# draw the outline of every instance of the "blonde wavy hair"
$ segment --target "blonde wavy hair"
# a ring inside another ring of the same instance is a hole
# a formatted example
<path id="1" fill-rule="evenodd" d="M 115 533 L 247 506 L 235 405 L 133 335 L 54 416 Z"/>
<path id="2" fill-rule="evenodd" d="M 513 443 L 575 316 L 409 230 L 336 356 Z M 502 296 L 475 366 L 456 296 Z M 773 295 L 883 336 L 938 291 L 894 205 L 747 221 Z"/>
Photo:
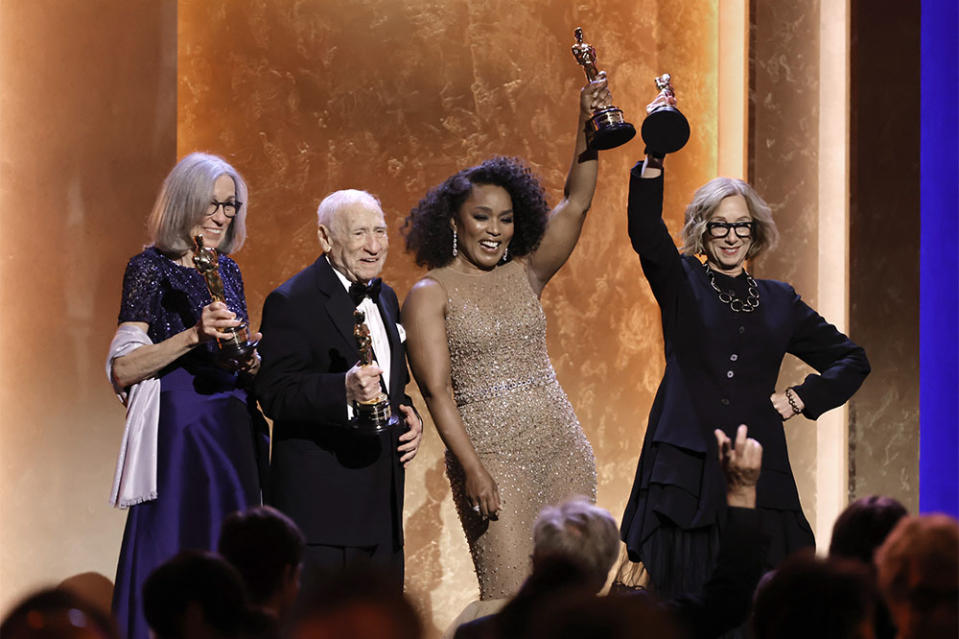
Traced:
<path id="1" fill-rule="evenodd" d="M 724 198 L 739 195 L 745 199 L 749 213 L 755 223 L 751 244 L 747 252 L 746 259 L 751 259 L 768 249 L 773 248 L 778 241 L 779 235 L 769 206 L 747 182 L 738 179 L 722 177 L 717 177 L 700 187 L 695 193 L 685 212 L 685 222 L 682 232 L 683 245 L 682 252 L 689 254 L 700 255 L 705 253 L 705 238 L 707 224 Z"/>

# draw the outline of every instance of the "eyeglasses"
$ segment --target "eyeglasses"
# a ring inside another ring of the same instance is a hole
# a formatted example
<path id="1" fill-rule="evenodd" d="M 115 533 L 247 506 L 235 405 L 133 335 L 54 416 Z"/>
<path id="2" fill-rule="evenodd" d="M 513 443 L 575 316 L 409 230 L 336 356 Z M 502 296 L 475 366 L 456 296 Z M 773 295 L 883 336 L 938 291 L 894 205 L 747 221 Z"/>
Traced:
<path id="1" fill-rule="evenodd" d="M 724 238 L 728 236 L 730 229 L 733 229 L 736 236 L 740 238 L 750 238 L 755 227 L 755 221 L 748 222 L 708 222 L 706 226 L 708 235 L 713 238 Z"/>
<path id="2" fill-rule="evenodd" d="M 213 217 L 221 206 L 223 210 L 224 216 L 230 219 L 234 218 L 242 206 L 243 203 L 238 201 L 229 201 L 221 202 L 214 200 L 212 200 L 209 205 L 206 214 L 207 217 Z"/>

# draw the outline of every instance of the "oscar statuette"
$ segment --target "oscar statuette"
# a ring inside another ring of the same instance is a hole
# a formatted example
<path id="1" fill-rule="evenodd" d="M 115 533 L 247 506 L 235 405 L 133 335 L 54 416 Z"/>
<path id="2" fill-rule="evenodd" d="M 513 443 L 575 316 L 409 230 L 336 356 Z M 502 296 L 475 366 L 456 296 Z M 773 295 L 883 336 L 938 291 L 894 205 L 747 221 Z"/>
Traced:
<path id="1" fill-rule="evenodd" d="M 219 328 L 219 332 L 231 334 L 229 339 L 217 339 L 217 344 L 219 351 L 218 360 L 227 367 L 235 370 L 240 368 L 255 350 L 259 340 L 251 341 L 247 323 L 234 327 Z M 217 252 L 214 248 L 204 247 L 204 240 L 202 235 L 194 236 L 193 261 L 197 269 L 203 276 L 213 302 L 221 302 L 226 303 L 223 283 L 219 273 Z"/>
<path id="2" fill-rule="evenodd" d="M 649 113 L 642 124 L 641 133 L 649 154 L 661 158 L 666 154 L 678 151 L 687 143 L 690 135 L 690 126 L 684 115 L 675 107 L 668 104 L 663 104 L 654 108 Z M 671 77 L 668 73 L 655 78 L 655 83 L 661 94 L 675 98 L 675 94 L 671 84 Z"/>
<path id="3" fill-rule="evenodd" d="M 594 111 L 586 124 L 586 137 L 588 149 L 592 151 L 611 149 L 624 144 L 633 138 L 636 132 L 633 125 L 625 120 L 622 110 L 610 104 Z M 574 56 L 579 64 L 583 66 L 587 77 L 590 82 L 594 81 L 600 73 L 596 65 L 596 49 L 583 41 L 583 33 L 582 28 L 576 28 L 574 34 L 576 41 L 571 48 Z"/>
<path id="4" fill-rule="evenodd" d="M 367 401 L 353 403 L 354 416 L 351 424 L 354 429 L 362 433 L 371 434 L 377 434 L 385 431 L 399 423 L 398 417 L 393 415 L 388 397 L 382 391 L 377 398 Z M 358 309 L 354 311 L 354 336 L 357 342 L 360 366 L 370 366 L 374 360 L 370 331 L 365 322 L 365 314 Z"/>

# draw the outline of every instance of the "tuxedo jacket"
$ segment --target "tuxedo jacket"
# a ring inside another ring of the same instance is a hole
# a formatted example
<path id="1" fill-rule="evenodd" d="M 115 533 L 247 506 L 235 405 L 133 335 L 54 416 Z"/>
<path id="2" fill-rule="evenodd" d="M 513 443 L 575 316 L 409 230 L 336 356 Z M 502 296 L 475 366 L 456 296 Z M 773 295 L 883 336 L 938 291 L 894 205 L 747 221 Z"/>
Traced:
<path id="1" fill-rule="evenodd" d="M 358 362 L 358 348 L 353 333 L 353 303 L 326 258 L 322 257 L 273 291 L 265 301 L 262 317 L 261 365 L 253 387 L 264 411 L 274 421 L 270 487 L 266 501 L 294 519 L 310 544 L 363 547 L 392 542 L 395 551 L 403 547 L 402 524 L 404 472 L 397 449 L 404 425 L 377 435 L 359 434 L 349 426 L 345 385 L 346 372 Z M 399 404 L 412 405 L 404 390 L 409 380 L 404 347 L 398 331 L 399 309 L 396 294 L 391 287 L 383 285 L 377 302 L 387 334 L 391 352 L 389 400 L 397 417 Z"/>

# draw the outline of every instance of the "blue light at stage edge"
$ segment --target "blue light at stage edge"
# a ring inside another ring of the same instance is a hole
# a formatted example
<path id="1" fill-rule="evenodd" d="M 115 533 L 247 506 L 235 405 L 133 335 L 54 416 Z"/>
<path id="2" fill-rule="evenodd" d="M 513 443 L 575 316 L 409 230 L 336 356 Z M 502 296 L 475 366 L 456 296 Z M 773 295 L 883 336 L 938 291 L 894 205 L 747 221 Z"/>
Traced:
<path id="1" fill-rule="evenodd" d="M 956 0 L 923 0 L 921 22 L 921 153 L 920 346 L 920 511 L 925 512 L 939 511 L 959 516 L 959 223 L 959 109 L 956 104 L 959 84 L 959 13 Z"/>

